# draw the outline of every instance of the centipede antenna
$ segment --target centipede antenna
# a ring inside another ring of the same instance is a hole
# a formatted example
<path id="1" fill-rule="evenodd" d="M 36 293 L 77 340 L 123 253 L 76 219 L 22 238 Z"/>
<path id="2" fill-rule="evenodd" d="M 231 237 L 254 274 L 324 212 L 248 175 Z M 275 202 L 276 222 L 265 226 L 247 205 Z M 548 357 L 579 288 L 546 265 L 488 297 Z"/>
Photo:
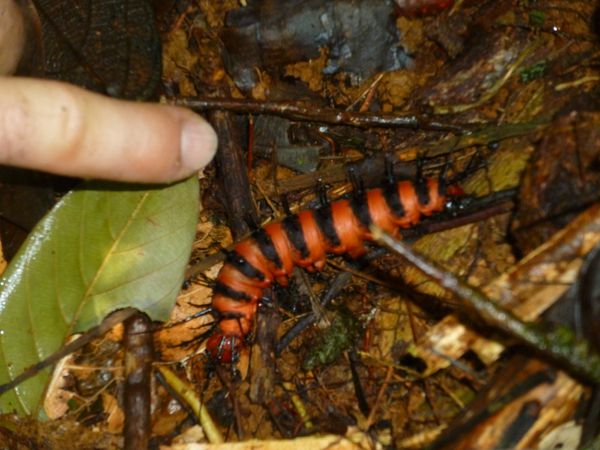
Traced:
<path id="1" fill-rule="evenodd" d="M 232 338 L 231 360 L 230 369 L 230 373 L 231 379 L 233 382 L 236 378 L 238 372 L 237 370 L 236 363 L 239 359 L 239 355 L 236 349 L 235 342 L 235 338 Z"/>

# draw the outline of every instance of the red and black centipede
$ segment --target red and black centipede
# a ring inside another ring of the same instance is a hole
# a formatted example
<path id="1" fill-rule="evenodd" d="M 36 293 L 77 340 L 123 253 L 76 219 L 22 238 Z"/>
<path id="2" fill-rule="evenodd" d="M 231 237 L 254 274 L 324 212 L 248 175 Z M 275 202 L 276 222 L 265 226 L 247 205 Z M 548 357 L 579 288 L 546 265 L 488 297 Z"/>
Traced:
<path id="1" fill-rule="evenodd" d="M 446 210 L 447 199 L 462 194 L 460 188 L 446 185 L 442 178 L 420 178 L 415 181 L 405 180 L 388 184 L 382 188 L 376 188 L 356 193 L 352 198 L 340 200 L 291 215 L 280 221 L 269 223 L 238 243 L 228 255 L 217 277 L 211 307 L 211 311 L 218 321 L 206 344 L 207 351 L 216 361 L 231 362 L 238 350 L 245 345 L 246 337 L 251 331 L 255 314 L 265 289 L 275 282 L 285 287 L 295 265 L 310 271 L 321 270 L 324 266 L 328 254 L 338 255 L 346 254 L 355 259 L 366 252 L 365 242 L 372 240 L 368 227 L 372 224 L 393 235 L 397 235 L 400 229 L 414 227 L 420 220 L 421 216 L 429 216 Z"/>

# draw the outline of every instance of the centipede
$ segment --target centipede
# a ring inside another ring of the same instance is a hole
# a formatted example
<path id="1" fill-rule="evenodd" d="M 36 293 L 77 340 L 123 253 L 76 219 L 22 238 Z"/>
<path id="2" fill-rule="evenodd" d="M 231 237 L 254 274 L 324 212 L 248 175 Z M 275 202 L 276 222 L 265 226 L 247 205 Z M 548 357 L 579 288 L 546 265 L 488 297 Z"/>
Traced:
<path id="1" fill-rule="evenodd" d="M 324 203 L 320 206 L 289 215 L 282 220 L 269 223 L 236 244 L 228 254 L 216 280 L 210 309 L 217 321 L 206 343 L 207 354 L 218 362 L 227 363 L 234 361 L 239 351 L 246 345 L 247 337 L 251 332 L 257 310 L 266 289 L 275 283 L 287 287 L 290 275 L 296 266 L 311 272 L 322 270 L 329 255 L 345 255 L 356 259 L 367 252 L 366 243 L 373 240 L 369 228 L 372 224 L 395 236 L 399 235 L 401 230 L 413 227 L 419 223 L 421 219 L 441 212 L 451 207 L 452 199 L 463 195 L 462 190 L 458 186 L 445 183 L 444 176 L 436 178 L 419 177 L 415 180 L 390 181 L 383 187 L 364 190 L 359 188 L 351 197 Z"/>

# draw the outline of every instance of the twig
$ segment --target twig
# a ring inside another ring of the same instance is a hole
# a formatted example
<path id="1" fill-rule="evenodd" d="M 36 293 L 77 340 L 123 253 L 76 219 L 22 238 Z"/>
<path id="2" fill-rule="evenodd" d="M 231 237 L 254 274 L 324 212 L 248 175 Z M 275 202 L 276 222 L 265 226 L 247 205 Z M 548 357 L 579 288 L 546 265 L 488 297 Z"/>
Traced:
<path id="1" fill-rule="evenodd" d="M 375 415 L 378 409 L 381 405 L 385 393 L 394 373 L 394 369 L 391 365 L 387 370 L 385 378 L 378 392 L 374 405 L 371 410 L 366 422 L 366 428 L 368 429 L 374 423 L 375 419 Z"/>
<path id="2" fill-rule="evenodd" d="M 315 427 L 306 409 L 303 401 L 296 391 L 295 386 L 290 382 L 283 382 L 282 387 L 289 393 L 292 403 L 306 430 L 310 430 Z"/>
<path id="3" fill-rule="evenodd" d="M 247 168 L 241 145 L 241 132 L 240 127 L 230 113 L 215 110 L 210 112 L 208 116 L 210 122 L 217 131 L 219 142 L 219 150 L 215 158 L 217 169 L 217 177 L 221 190 L 229 224 L 235 239 L 239 238 L 250 231 L 249 223 L 259 223 L 258 215 L 252 197 Z"/>
<path id="4" fill-rule="evenodd" d="M 34 376 L 45 368 L 54 364 L 66 356 L 78 350 L 90 342 L 97 337 L 102 335 L 116 325 L 127 319 L 138 311 L 133 308 L 127 308 L 115 312 L 107 317 L 97 326 L 91 329 L 73 341 L 65 345 L 58 351 L 51 355 L 47 358 L 31 366 L 8 383 L 0 385 L 0 395 L 16 387 L 21 383 Z"/>
<path id="5" fill-rule="evenodd" d="M 147 449 L 151 432 L 151 387 L 152 365 L 154 354 L 152 327 L 151 321 L 147 315 L 142 312 L 138 312 L 126 320 L 124 324 L 125 370 L 126 374 L 124 392 L 124 412 L 125 416 L 124 431 L 124 448 L 128 450 Z"/>
<path id="6" fill-rule="evenodd" d="M 371 227 L 374 239 L 386 246 L 462 300 L 466 306 L 477 312 L 486 324 L 498 330 L 515 338 L 520 342 L 551 359 L 560 363 L 579 377 L 596 384 L 600 382 L 600 357 L 590 349 L 585 341 L 577 341 L 573 333 L 565 329 L 543 332 L 533 324 L 525 323 L 509 311 L 503 308 L 476 289 L 416 253 L 406 245 L 396 240 L 377 227 Z"/>
<path id="7" fill-rule="evenodd" d="M 348 349 L 348 357 L 350 369 L 356 397 L 359 409 L 364 416 L 368 417 L 370 414 L 370 407 L 368 403 L 357 367 L 360 362 L 360 357 L 354 348 Z"/>
<path id="8" fill-rule="evenodd" d="M 275 352 L 278 355 L 304 330 L 311 325 L 316 322 L 318 318 L 316 313 L 313 311 L 303 317 L 285 333 L 276 345 Z M 347 272 L 342 272 L 338 274 L 321 300 L 320 305 L 321 307 L 325 307 L 334 299 L 344 286 L 346 286 L 352 275 Z"/>
<path id="9" fill-rule="evenodd" d="M 225 387 L 229 393 L 229 396 L 231 401 L 235 419 L 236 434 L 240 440 L 244 440 L 245 434 L 242 425 L 242 416 L 240 411 L 240 407 L 235 388 L 234 384 L 230 382 L 226 374 L 224 367 L 220 365 L 216 365 L 215 370 L 221 382 Z"/>
<path id="10" fill-rule="evenodd" d="M 164 380 L 176 394 L 188 404 L 194 412 L 200 423 L 209 442 L 215 444 L 224 443 L 224 438 L 216 425 L 213 421 L 205 405 L 201 402 L 194 389 L 188 383 L 181 379 L 172 371 L 164 365 L 161 365 L 156 368 Z"/>
<path id="11" fill-rule="evenodd" d="M 179 106 L 187 107 L 197 111 L 216 110 L 223 110 L 240 113 L 255 114 L 265 114 L 276 115 L 294 120 L 325 123 L 333 125 L 345 125 L 365 128 L 370 127 L 382 127 L 387 128 L 392 127 L 452 132 L 460 134 L 470 133 L 475 127 L 470 124 L 454 124 L 447 122 L 439 122 L 431 116 L 426 114 L 401 113 L 397 114 L 373 113 L 354 112 L 290 102 L 262 102 L 250 100 L 239 100 L 227 98 L 190 97 L 168 99 L 168 103 Z"/>

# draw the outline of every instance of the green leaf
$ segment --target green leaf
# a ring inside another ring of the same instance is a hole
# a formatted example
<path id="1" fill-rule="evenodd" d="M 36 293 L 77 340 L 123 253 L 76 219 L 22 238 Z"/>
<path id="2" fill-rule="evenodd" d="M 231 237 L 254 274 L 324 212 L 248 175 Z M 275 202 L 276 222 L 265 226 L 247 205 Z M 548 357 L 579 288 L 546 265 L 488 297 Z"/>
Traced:
<path id="1" fill-rule="evenodd" d="M 100 323 L 105 316 L 116 309 L 132 306 L 144 311 L 157 321 L 167 318 L 180 288 L 194 238 L 198 208 L 198 183 L 193 177 L 185 181 L 165 187 L 150 189 L 146 186 L 138 189 L 131 185 L 90 183 L 66 195 L 35 228 L 0 280 L 0 383 L 4 383 L 59 349 L 70 334 L 85 330 Z M 50 372 L 46 369 L 0 398 L 1 413 L 39 414 Z"/>

